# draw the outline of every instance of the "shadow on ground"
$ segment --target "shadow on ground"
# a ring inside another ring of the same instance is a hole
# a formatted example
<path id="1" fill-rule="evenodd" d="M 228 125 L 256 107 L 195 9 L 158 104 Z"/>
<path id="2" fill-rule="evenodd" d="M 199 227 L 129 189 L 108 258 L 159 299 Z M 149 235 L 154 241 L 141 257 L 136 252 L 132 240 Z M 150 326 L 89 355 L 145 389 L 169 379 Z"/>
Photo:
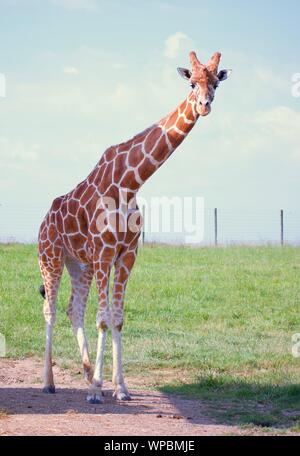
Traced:
<path id="1" fill-rule="evenodd" d="M 43 423 L 45 432 L 52 432 L 52 423 L 57 426 L 56 419 L 60 420 L 60 426 L 65 421 L 64 433 L 81 431 L 81 420 L 89 418 L 89 426 L 92 426 L 95 415 L 106 417 L 102 425 L 103 432 L 119 432 L 120 427 L 133 430 L 137 433 L 141 431 L 153 435 L 163 429 L 166 436 L 169 432 L 195 435 L 199 433 L 226 433 L 237 432 L 234 428 L 242 425 L 259 426 L 268 432 L 268 428 L 278 430 L 292 429 L 296 433 L 300 433 L 300 385 L 287 380 L 285 384 L 268 383 L 266 379 L 262 382 L 254 382 L 246 378 L 235 379 L 224 375 L 203 375 L 191 383 L 179 384 L 178 380 L 155 391 L 130 389 L 133 401 L 121 402 L 112 397 L 112 385 L 108 381 L 104 386 L 105 395 L 104 404 L 92 405 L 86 402 L 87 391 L 79 381 L 75 381 L 68 373 L 54 366 L 57 382 L 57 391 L 55 395 L 42 393 L 40 385 L 36 385 L 36 381 L 42 368 L 40 361 L 27 358 L 20 360 L 0 360 L 0 420 L 2 415 L 2 428 L 6 417 L 15 417 L 17 432 L 22 432 L 25 427 L 27 432 L 37 434 Z M 9 418 L 5 424 L 12 427 L 6 431 L 11 434 L 16 431 L 12 428 L 14 421 Z M 65 417 L 62 421 L 59 415 L 72 415 L 69 420 Z M 131 379 L 129 386 L 138 384 L 136 379 Z M 73 429 L 75 421 L 79 428 Z M 20 425 L 18 417 L 23 420 Z M 95 434 L 98 430 L 95 423 Z M 73 415 L 78 415 L 76 421 Z M 33 416 L 37 415 L 35 422 Z M 61 432 L 60 428 L 56 432 Z"/>
<path id="2" fill-rule="evenodd" d="M 138 392 L 134 393 L 132 401 L 117 401 L 112 395 L 112 391 L 106 390 L 104 393 L 104 403 L 95 405 L 88 404 L 86 400 L 87 391 L 83 389 L 58 387 L 55 394 L 46 394 L 41 391 L 41 388 L 29 387 L 12 387 L 6 388 L 0 387 L 0 409 L 5 410 L 9 415 L 19 414 L 64 414 L 68 413 L 91 414 L 112 414 L 110 413 L 126 414 L 130 413 L 135 414 L 148 414 L 157 413 L 156 409 L 148 408 L 148 404 L 144 404 L 145 400 L 145 395 Z M 157 393 L 157 399 L 164 402 L 164 395 Z M 152 398 L 155 399 L 155 394 L 151 393 Z"/>
<path id="3" fill-rule="evenodd" d="M 203 376 L 197 381 L 193 383 L 176 385 L 173 384 L 158 388 L 163 394 L 167 394 L 171 402 L 176 397 L 194 398 L 194 408 L 198 403 L 204 406 L 207 419 L 217 424 L 260 426 L 266 428 L 290 428 L 300 431 L 300 384 L 295 384 L 279 385 L 251 383 L 246 380 L 232 381 Z M 180 402 L 176 401 L 176 405 L 180 414 Z"/>
<path id="4" fill-rule="evenodd" d="M 205 407 L 191 399 L 181 397 L 163 393 L 156 391 L 131 391 L 132 401 L 117 401 L 112 395 L 112 390 L 104 390 L 104 404 L 93 405 L 86 403 L 86 390 L 78 388 L 72 388 L 58 387 L 55 394 L 46 394 L 42 392 L 40 388 L 30 387 L 0 387 L 0 409 L 4 410 L 9 415 L 61 415 L 72 414 L 101 415 L 137 415 L 137 419 L 146 416 L 157 419 L 157 425 L 166 419 L 177 423 L 188 423 L 193 426 L 198 424 L 209 426 L 214 424 L 213 420 L 208 418 Z"/>

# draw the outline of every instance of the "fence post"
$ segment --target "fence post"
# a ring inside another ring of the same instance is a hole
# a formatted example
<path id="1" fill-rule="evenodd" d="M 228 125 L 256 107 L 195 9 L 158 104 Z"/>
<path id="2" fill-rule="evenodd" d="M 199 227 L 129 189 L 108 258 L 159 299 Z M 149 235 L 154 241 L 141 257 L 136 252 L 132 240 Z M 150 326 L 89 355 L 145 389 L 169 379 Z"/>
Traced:
<path id="1" fill-rule="evenodd" d="M 142 245 L 146 244 L 145 243 L 145 207 L 143 204 L 142 211 L 142 218 L 143 222 L 142 231 Z"/>
<path id="2" fill-rule="evenodd" d="M 284 244 L 284 211 L 282 210 L 280 211 L 281 227 L 281 246 L 285 245 Z"/>
<path id="3" fill-rule="evenodd" d="M 216 207 L 214 210 L 214 223 L 215 239 L 215 246 L 219 245 L 218 244 L 218 212 Z"/>

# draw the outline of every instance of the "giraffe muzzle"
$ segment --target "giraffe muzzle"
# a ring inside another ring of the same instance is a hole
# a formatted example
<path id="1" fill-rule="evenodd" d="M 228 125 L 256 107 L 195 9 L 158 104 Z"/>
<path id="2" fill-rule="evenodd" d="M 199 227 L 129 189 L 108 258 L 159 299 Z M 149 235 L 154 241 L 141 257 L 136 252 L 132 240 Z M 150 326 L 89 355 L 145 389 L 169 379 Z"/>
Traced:
<path id="1" fill-rule="evenodd" d="M 196 109 L 199 115 L 203 117 L 207 116 L 211 111 L 211 104 L 208 102 L 204 105 L 200 103 L 198 104 Z"/>

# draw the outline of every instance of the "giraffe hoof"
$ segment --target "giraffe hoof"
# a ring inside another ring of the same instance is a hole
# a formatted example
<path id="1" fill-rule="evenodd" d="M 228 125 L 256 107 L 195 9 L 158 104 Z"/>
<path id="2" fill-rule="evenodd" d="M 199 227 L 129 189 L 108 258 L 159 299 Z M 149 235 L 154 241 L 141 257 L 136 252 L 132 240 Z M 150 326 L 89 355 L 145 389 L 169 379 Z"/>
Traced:
<path id="1" fill-rule="evenodd" d="M 42 391 L 43 393 L 50 394 L 55 394 L 55 387 L 54 385 L 52 386 L 45 386 Z"/>
<path id="2" fill-rule="evenodd" d="M 131 401 L 131 395 L 130 397 L 129 393 L 121 392 L 115 392 L 114 394 L 114 398 L 115 396 L 117 400 L 124 401 Z"/>
<path id="3" fill-rule="evenodd" d="M 87 402 L 90 404 L 102 404 L 104 402 L 103 398 L 103 394 L 102 392 L 99 394 L 92 394 L 87 396 Z"/>

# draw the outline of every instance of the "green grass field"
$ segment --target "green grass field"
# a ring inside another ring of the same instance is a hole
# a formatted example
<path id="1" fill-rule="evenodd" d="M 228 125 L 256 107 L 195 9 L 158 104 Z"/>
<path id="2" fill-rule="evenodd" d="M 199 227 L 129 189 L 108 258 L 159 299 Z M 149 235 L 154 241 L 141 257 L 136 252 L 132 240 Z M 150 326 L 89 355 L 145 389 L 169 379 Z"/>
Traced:
<path id="1" fill-rule="evenodd" d="M 145 386 L 187 395 L 204 400 L 216 420 L 240 425 L 300 431 L 300 359 L 292 356 L 292 335 L 300 332 L 300 248 L 258 247 L 206 248 L 196 249 L 184 247 L 146 246 L 141 249 L 127 289 L 123 337 L 125 373 L 143 378 Z M 32 245 L 1 245 L 0 253 L 0 332 L 6 336 L 9 357 L 42 356 L 44 345 L 44 322 L 42 312 L 42 299 L 37 292 L 41 282 L 37 260 L 37 247 Z M 69 296 L 69 279 L 65 273 L 59 295 L 54 344 L 54 357 L 61 366 L 70 368 L 81 365 L 78 348 L 65 312 Z M 86 321 L 92 355 L 95 356 L 96 336 L 95 318 L 97 307 L 96 291 L 93 285 L 89 299 Z M 105 375 L 110 377 L 111 353 L 107 349 Z"/>

